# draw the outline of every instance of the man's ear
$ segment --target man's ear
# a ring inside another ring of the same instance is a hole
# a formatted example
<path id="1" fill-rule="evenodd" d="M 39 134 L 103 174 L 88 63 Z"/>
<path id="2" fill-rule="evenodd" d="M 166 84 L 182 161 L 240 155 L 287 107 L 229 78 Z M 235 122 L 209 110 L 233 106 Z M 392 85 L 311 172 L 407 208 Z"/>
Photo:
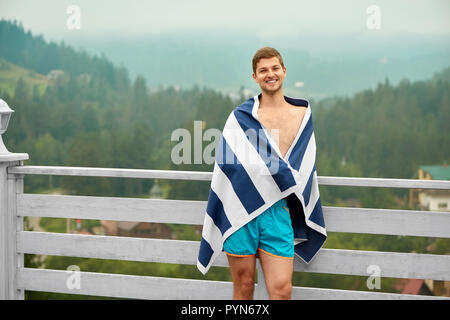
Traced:
<path id="1" fill-rule="evenodd" d="M 256 80 L 256 76 L 255 73 L 252 73 L 252 76 L 255 82 L 257 82 Z"/>

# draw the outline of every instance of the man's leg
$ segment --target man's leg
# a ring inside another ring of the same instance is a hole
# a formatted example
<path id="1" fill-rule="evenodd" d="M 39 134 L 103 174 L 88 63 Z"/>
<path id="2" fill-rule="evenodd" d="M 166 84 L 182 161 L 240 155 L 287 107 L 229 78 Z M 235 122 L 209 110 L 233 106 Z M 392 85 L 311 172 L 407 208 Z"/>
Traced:
<path id="1" fill-rule="evenodd" d="M 291 299 L 292 287 L 293 263 L 293 259 L 277 257 L 266 253 L 259 249 L 259 257 L 264 274 L 267 289 L 269 294 L 269 298 L 272 300 L 280 299 L 285 300 Z"/>
<path id="2" fill-rule="evenodd" d="M 240 300 L 253 300 L 254 286 L 255 273 L 256 261 L 256 255 L 241 257 L 227 255 L 228 259 L 233 283 L 233 299 Z"/>

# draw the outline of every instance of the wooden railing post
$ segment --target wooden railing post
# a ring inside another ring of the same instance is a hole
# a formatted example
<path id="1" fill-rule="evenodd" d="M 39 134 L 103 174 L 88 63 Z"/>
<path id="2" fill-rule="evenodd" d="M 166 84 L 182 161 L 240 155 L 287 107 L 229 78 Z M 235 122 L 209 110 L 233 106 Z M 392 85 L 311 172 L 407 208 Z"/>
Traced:
<path id="1" fill-rule="evenodd" d="M 23 230 L 23 217 L 18 218 L 17 209 L 17 192 L 23 192 L 23 175 L 8 174 L 8 168 L 14 166 L 19 166 L 23 165 L 23 160 L 28 160 L 28 154 L 20 153 L 4 153 L 0 155 L 0 300 L 13 299 L 24 299 L 23 291 L 17 290 L 17 271 L 19 267 L 23 267 L 23 254 L 17 254 L 17 240 L 16 236 L 18 230 Z"/>

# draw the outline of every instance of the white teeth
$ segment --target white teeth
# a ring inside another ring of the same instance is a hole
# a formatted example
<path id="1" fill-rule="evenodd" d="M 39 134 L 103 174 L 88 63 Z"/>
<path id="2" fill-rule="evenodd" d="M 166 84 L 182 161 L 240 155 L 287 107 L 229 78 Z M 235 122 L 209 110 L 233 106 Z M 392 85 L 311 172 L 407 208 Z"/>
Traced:
<path id="1" fill-rule="evenodd" d="M 269 83 L 273 83 L 277 81 L 275 80 L 272 80 L 268 81 L 265 82 Z"/>

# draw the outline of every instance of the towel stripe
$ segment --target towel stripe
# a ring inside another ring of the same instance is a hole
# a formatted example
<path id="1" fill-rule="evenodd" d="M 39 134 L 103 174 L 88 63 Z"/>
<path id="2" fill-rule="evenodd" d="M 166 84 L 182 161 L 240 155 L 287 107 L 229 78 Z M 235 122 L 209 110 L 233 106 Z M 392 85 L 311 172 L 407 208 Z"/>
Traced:
<path id="1" fill-rule="evenodd" d="M 304 189 L 306 184 L 315 165 L 315 158 L 316 152 L 315 137 L 314 132 L 311 136 L 309 141 L 299 169 L 300 180 L 298 182 Z"/>
<path id="2" fill-rule="evenodd" d="M 202 239 L 200 243 L 199 258 L 201 255 L 202 260 L 198 259 L 203 266 L 206 263 L 205 269 L 209 269 L 211 261 L 215 259 L 221 251 L 223 243 L 222 233 L 208 214 L 205 214 L 204 225 L 203 223 Z"/>
<path id="3" fill-rule="evenodd" d="M 285 100 L 291 104 L 293 105 L 307 107 L 309 105 L 308 101 L 304 99 L 294 98 L 289 97 L 285 96 Z M 260 99 L 261 94 L 259 94 L 258 97 Z"/>
<path id="4" fill-rule="evenodd" d="M 211 183 L 211 188 L 216 194 L 226 208 L 224 210 L 227 218 L 230 222 L 240 220 L 242 217 L 242 212 L 246 212 L 246 210 L 242 204 L 240 200 L 233 190 L 232 184 L 228 178 L 224 173 L 219 167 L 217 163 L 215 163 L 213 172 L 214 178 Z"/>
<path id="5" fill-rule="evenodd" d="M 218 164 L 220 168 L 229 179 L 236 194 L 245 208 L 248 214 L 251 213 L 260 207 L 265 203 L 263 199 L 250 178 L 248 174 L 231 149 L 223 136 L 218 147 L 219 158 L 226 159 L 233 159 L 232 163 L 228 163 L 225 160 L 222 164 Z M 221 150 L 223 154 L 220 154 Z"/>
<path id="6" fill-rule="evenodd" d="M 234 114 L 240 126 L 245 133 L 253 130 L 256 132 L 257 140 L 253 139 L 249 139 L 249 134 L 247 137 L 255 149 L 261 157 L 269 170 L 280 191 L 283 191 L 295 185 L 296 183 L 292 173 L 285 162 L 281 159 L 273 149 L 264 132 L 262 127 L 257 120 L 252 117 L 248 117 L 250 112 L 247 105 L 246 109 L 237 107 Z"/>
<path id="7" fill-rule="evenodd" d="M 313 169 L 306 184 L 302 194 L 305 200 L 305 206 L 308 206 L 310 200 L 311 190 L 314 173 L 314 169 Z M 315 166 L 313 167 L 315 168 Z"/>
<path id="8" fill-rule="evenodd" d="M 206 209 L 207 214 L 211 217 L 215 224 L 219 229 L 221 231 L 222 235 L 231 227 L 231 223 L 228 219 L 224 209 L 222 201 L 218 197 L 214 190 L 210 188 L 210 192 L 207 205 L 207 211 Z"/>
<path id="9" fill-rule="evenodd" d="M 253 137 L 248 137 L 243 131 L 233 113 L 232 112 L 223 131 L 223 136 L 232 150 L 247 172 L 261 196 L 265 202 L 273 200 L 275 194 L 279 193 L 279 188 L 266 165 L 259 154 L 251 144 L 250 140 L 257 140 L 256 136 L 256 132 L 252 131 L 246 132 L 250 135 L 254 134 Z M 219 190 L 230 190 L 227 185 L 223 185 L 223 184 L 217 185 Z M 235 202 L 231 198 L 228 204 Z M 239 213 L 241 210 L 237 210 Z M 221 178 L 220 180 L 225 180 Z"/>
<path id="10" fill-rule="evenodd" d="M 319 190 L 319 186 L 317 180 L 317 172 L 314 166 L 311 191 L 309 199 L 310 203 L 308 205 L 307 210 L 309 213 L 308 219 L 316 224 L 321 227 L 325 229 L 325 224 L 324 222 L 321 203 Z"/>
<path id="11" fill-rule="evenodd" d="M 327 236 L 320 233 L 311 228 L 307 228 L 307 236 L 308 240 L 295 245 L 294 248 L 295 253 L 305 262 L 309 263 L 313 257 L 317 254 L 318 250 L 322 247 L 327 237 Z"/>
<path id="12" fill-rule="evenodd" d="M 324 228 L 325 228 L 325 224 L 324 222 L 322 209 L 321 202 L 320 198 L 318 198 L 313 209 L 309 218 L 311 221 Z"/>
<path id="13" fill-rule="evenodd" d="M 213 255 L 214 252 L 211 246 L 208 241 L 207 241 L 202 237 L 200 244 L 200 247 L 198 261 L 206 268 L 208 265 L 212 255 Z"/>
<path id="14" fill-rule="evenodd" d="M 312 135 L 313 131 L 312 117 L 310 117 L 306 125 L 301 134 L 301 135 L 289 156 L 289 160 L 290 164 L 294 169 L 298 171 L 302 162 L 308 145 Z"/>

